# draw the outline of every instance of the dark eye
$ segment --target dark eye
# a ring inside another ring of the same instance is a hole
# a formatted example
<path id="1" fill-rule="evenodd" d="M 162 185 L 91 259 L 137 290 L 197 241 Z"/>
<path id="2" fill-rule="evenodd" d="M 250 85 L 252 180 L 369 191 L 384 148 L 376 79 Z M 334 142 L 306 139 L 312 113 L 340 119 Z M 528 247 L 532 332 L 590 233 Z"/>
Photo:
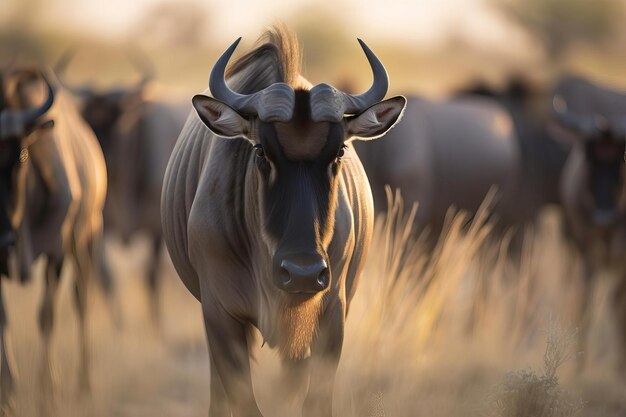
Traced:
<path id="1" fill-rule="evenodd" d="M 255 161 L 256 165 L 260 170 L 265 175 L 269 174 L 270 170 L 270 164 L 267 158 L 262 145 L 259 144 L 254 145 Z"/>
<path id="2" fill-rule="evenodd" d="M 265 153 L 262 145 L 260 144 L 255 144 L 254 147 L 256 156 L 260 158 L 265 158 Z"/>
<path id="3" fill-rule="evenodd" d="M 336 158 L 339 159 L 341 159 L 345 154 L 345 150 L 347 147 L 348 146 L 344 144 L 340 149 L 337 154 Z"/>

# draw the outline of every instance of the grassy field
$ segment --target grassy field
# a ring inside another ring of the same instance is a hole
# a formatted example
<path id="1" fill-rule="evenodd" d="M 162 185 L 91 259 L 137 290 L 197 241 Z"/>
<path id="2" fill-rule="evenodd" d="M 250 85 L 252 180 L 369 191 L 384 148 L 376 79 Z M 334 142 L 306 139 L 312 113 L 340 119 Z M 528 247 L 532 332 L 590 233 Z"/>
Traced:
<path id="1" fill-rule="evenodd" d="M 607 300 L 613 283 L 610 273 L 599 274 L 594 294 L 587 366 L 582 374 L 576 373 L 576 326 L 574 321 L 579 289 L 580 265 L 561 240 L 557 213 L 545 211 L 536 232 L 528 234 L 519 260 L 505 258 L 503 244 L 489 238 L 489 225 L 478 217 L 467 232 L 461 231 L 462 216 L 451 217 L 449 227 L 431 261 L 427 263 L 420 243 L 410 239 L 406 226 L 411 213 L 402 213 L 397 204 L 388 217 L 377 219 L 374 248 L 348 318 L 346 339 L 335 392 L 337 416 L 372 417 L 499 416 L 503 417 L 626 416 L 626 384 L 615 372 L 616 354 L 614 330 Z M 116 329 L 99 294 L 92 292 L 89 317 L 91 347 L 93 354 L 91 399 L 77 396 L 77 328 L 67 270 L 58 302 L 52 355 L 55 385 L 54 416 L 206 416 L 209 403 L 209 364 L 199 305 L 179 282 L 170 263 L 163 262 L 163 326 L 159 332 L 151 325 L 141 271 L 148 246 L 140 238 L 129 249 L 110 242 L 124 325 Z M 19 370 L 15 410 L 17 416 L 38 416 L 40 343 L 35 319 L 43 284 L 39 279 L 24 287 L 4 282 L 4 296 L 7 301 L 15 364 Z M 254 369 L 255 388 L 262 411 L 269 416 L 295 416 L 295 404 L 284 404 L 278 387 L 280 372 L 276 353 L 257 345 Z"/>

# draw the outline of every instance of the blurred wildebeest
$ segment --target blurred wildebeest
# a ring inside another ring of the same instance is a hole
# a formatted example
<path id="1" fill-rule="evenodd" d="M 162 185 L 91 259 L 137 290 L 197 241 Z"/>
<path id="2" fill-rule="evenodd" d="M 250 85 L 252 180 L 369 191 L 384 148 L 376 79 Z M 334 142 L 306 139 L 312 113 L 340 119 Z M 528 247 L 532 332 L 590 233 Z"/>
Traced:
<path id="1" fill-rule="evenodd" d="M 388 88 L 388 77 L 382 63 L 364 43 L 360 42 L 372 68 L 374 81 L 370 89 L 361 95 L 349 95 L 324 84 L 313 86 L 300 75 L 300 49 L 294 36 L 282 28 L 267 33 L 266 42 L 236 61 L 226 75 L 235 93 L 224 83 L 225 68 L 239 41 L 235 42 L 216 63 L 210 75 L 209 89 L 215 98 L 198 94 L 192 101 L 200 118 L 190 117 L 179 138 L 166 172 L 162 201 L 164 238 L 182 282 L 202 304 L 211 360 L 211 397 L 210 416 L 261 416 L 254 397 L 250 374 L 247 331 L 256 326 L 269 346 L 277 346 L 288 371 L 292 371 L 291 387 L 304 387 L 310 381 L 304 407 L 304 416 L 331 416 L 334 378 L 342 347 L 345 318 L 365 260 L 373 229 L 373 211 L 371 194 L 363 168 L 350 142 L 356 139 L 370 140 L 380 137 L 398 121 L 407 101 L 401 96 L 382 101 Z"/>
<path id="2" fill-rule="evenodd" d="M 524 198 L 524 205 L 527 211 L 525 221 L 532 219 L 540 208 L 548 204 L 560 205 L 560 197 L 559 184 L 562 170 L 565 164 L 570 148 L 566 140 L 560 137 L 560 132 L 554 129 L 551 108 L 551 95 L 549 90 L 536 85 L 519 75 L 511 77 L 504 88 L 500 89 L 492 87 L 485 83 L 480 82 L 457 92 L 457 96 L 479 96 L 491 98 L 496 101 L 506 109 L 512 118 L 520 151 L 522 170 L 522 179 L 520 199 Z"/>
<path id="3" fill-rule="evenodd" d="M 626 93 L 595 84 L 584 78 L 570 76 L 562 78 L 555 89 L 553 102 L 556 119 L 572 133 L 573 145 L 561 178 L 561 197 L 569 233 L 582 255 L 586 268 L 582 307 L 583 321 L 581 337 L 585 338 L 588 318 L 585 312 L 593 293 L 590 280 L 594 272 L 603 267 L 614 267 L 620 274 L 614 300 L 614 304 L 623 349 L 622 360 L 626 370 L 626 166 L 625 162 L 626 140 Z"/>
<path id="4" fill-rule="evenodd" d="M 50 391 L 52 384 L 49 361 L 50 341 L 54 318 L 54 305 L 62 267 L 73 261 L 75 276 L 75 302 L 79 317 L 80 343 L 79 385 L 82 390 L 89 389 L 87 336 L 85 326 L 88 278 L 94 272 L 94 257 L 102 234 L 102 210 L 106 193 L 106 173 L 104 159 L 96 138 L 64 91 L 58 89 L 55 93 L 47 77 L 37 70 L 25 67 L 3 74 L 0 107 L 0 203 L 0 272 L 5 278 L 16 274 L 9 274 L 9 254 L 14 254 L 18 267 L 15 272 L 22 282 L 29 280 L 34 261 L 44 254 L 46 260 L 45 292 L 39 314 L 39 326 L 44 339 L 44 346 L 41 377 L 44 392 Z M 0 314 L 2 361 L 1 377 L 2 403 L 6 407 L 13 385 L 12 375 L 6 349 L 6 316 L 3 303 L 0 301 Z"/>
<path id="5" fill-rule="evenodd" d="M 520 152 L 511 117 L 504 108 L 491 99 L 476 97 L 436 102 L 410 96 L 403 121 L 397 128 L 390 131 L 386 140 L 371 144 L 371 148 L 359 144 L 358 151 L 370 180 L 377 209 L 384 209 L 386 198 L 383 186 L 387 184 L 400 189 L 407 205 L 419 202 L 416 218 L 416 229 L 418 233 L 427 232 L 432 242 L 437 240 L 444 224 L 446 214 L 451 206 L 473 213 L 477 211 L 491 188 L 497 186 L 499 197 L 495 207 L 500 217 L 508 223 L 514 218 L 519 207 L 516 201 L 511 198 L 519 188 L 522 170 Z"/>
<path id="6" fill-rule="evenodd" d="M 143 58 L 138 66 L 142 73 L 141 80 L 135 84 L 101 91 L 88 86 L 70 87 L 82 103 L 82 115 L 94 130 L 103 150 L 107 166 L 109 186 L 104 214 L 105 234 L 115 233 L 127 243 L 136 233 L 146 232 L 151 242 L 151 254 L 148 260 L 147 283 L 149 288 L 152 317 L 157 323 L 159 318 L 158 285 L 158 269 L 162 245 L 162 232 L 160 210 L 160 198 L 163 178 L 168 161 L 189 110 L 190 106 L 145 99 L 145 90 L 152 77 L 152 70 Z M 60 73 L 64 72 L 73 55 L 71 51 L 62 58 L 57 67 Z M 111 283 L 108 268 L 104 265 L 105 282 Z"/>
<path id="7" fill-rule="evenodd" d="M 359 145 L 358 149 L 371 182 L 377 209 L 384 209 L 385 201 L 384 184 L 400 189 L 407 204 L 419 203 L 416 219 L 417 233 L 428 230 L 432 242 L 438 238 L 450 206 L 475 214 L 491 187 L 496 187 L 497 192 L 492 210 L 495 215 L 495 224 L 502 232 L 511 226 L 521 227 L 533 221 L 540 208 L 547 204 L 559 203 L 558 178 L 567 154 L 567 148 L 552 138 L 548 131 L 549 111 L 544 118 L 540 111 L 533 108 L 540 97 L 521 81 L 513 80 L 506 89 L 499 91 L 485 84 L 478 84 L 458 92 L 448 100 L 435 102 L 419 98 L 410 98 L 404 121 L 398 128 L 389 133 L 387 140 L 378 142 L 369 147 Z M 549 103 L 548 94 L 544 94 L 544 100 Z"/>

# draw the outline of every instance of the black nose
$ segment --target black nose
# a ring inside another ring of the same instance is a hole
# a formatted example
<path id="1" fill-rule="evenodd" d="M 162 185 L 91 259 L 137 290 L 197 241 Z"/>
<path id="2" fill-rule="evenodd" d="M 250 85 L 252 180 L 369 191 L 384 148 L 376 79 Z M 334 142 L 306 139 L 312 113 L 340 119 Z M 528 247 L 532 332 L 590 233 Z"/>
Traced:
<path id="1" fill-rule="evenodd" d="M 277 285 L 281 289 L 290 293 L 303 293 L 314 294 L 324 290 L 329 286 L 330 278 L 326 261 L 319 254 L 299 254 L 287 256 L 281 260 L 278 275 Z"/>

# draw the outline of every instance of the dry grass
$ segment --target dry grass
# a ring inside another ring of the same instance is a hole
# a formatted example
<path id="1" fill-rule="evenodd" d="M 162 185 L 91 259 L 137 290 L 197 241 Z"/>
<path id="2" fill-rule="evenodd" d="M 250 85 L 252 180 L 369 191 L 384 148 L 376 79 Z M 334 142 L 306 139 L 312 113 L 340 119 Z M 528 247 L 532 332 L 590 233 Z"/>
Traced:
<path id="1" fill-rule="evenodd" d="M 445 238 L 440 241 L 430 262 L 426 261 L 422 243 L 411 238 L 409 226 L 413 213 L 402 213 L 402 204 L 396 199 L 388 216 L 377 219 L 376 236 L 363 280 L 348 317 L 346 342 L 336 385 L 336 415 L 349 417 L 454 416 L 544 417 L 569 416 L 618 416 L 626 414 L 626 386 L 613 372 L 615 357 L 613 326 L 606 304 L 612 277 L 600 276 L 594 298 L 587 371 L 577 377 L 570 340 L 578 298 L 580 266 L 562 242 L 557 214 L 546 211 L 536 231 L 526 236 L 519 261 L 508 260 L 502 243 L 490 239 L 490 226 L 484 215 L 477 216 L 465 231 L 462 226 L 468 220 L 462 215 L 450 216 Z M 161 335 L 150 325 L 140 271 L 146 250 L 145 242 L 137 242 L 129 250 L 112 243 L 125 327 L 115 330 L 100 298 L 94 295 L 90 317 L 93 358 L 93 398 L 76 399 L 77 327 L 67 278 L 62 288 L 57 310 L 53 357 L 55 374 L 56 410 L 58 416 L 206 416 L 209 400 L 209 366 L 199 306 L 177 280 L 170 264 L 164 265 L 164 321 Z M 16 406 L 16 416 L 37 416 L 39 347 L 36 320 L 37 303 L 42 291 L 40 280 L 26 287 L 4 283 L 16 362 L 19 369 Z M 280 402 L 280 393 L 275 391 L 280 375 L 276 353 L 259 346 L 254 370 L 255 386 L 261 408 L 267 416 L 294 416 L 294 406 Z M 545 366 L 540 374 L 530 370 Z"/>
<path id="2" fill-rule="evenodd" d="M 544 356 L 544 370 L 542 375 L 538 375 L 535 371 L 528 369 L 507 373 L 502 382 L 495 388 L 489 415 L 496 417 L 572 417 L 578 415 L 584 406 L 582 401 L 572 399 L 559 385 L 559 380 L 557 374 L 559 367 L 572 358 L 577 338 L 577 331 L 565 331 L 555 322 L 551 322 L 546 332 L 547 338 Z"/>

